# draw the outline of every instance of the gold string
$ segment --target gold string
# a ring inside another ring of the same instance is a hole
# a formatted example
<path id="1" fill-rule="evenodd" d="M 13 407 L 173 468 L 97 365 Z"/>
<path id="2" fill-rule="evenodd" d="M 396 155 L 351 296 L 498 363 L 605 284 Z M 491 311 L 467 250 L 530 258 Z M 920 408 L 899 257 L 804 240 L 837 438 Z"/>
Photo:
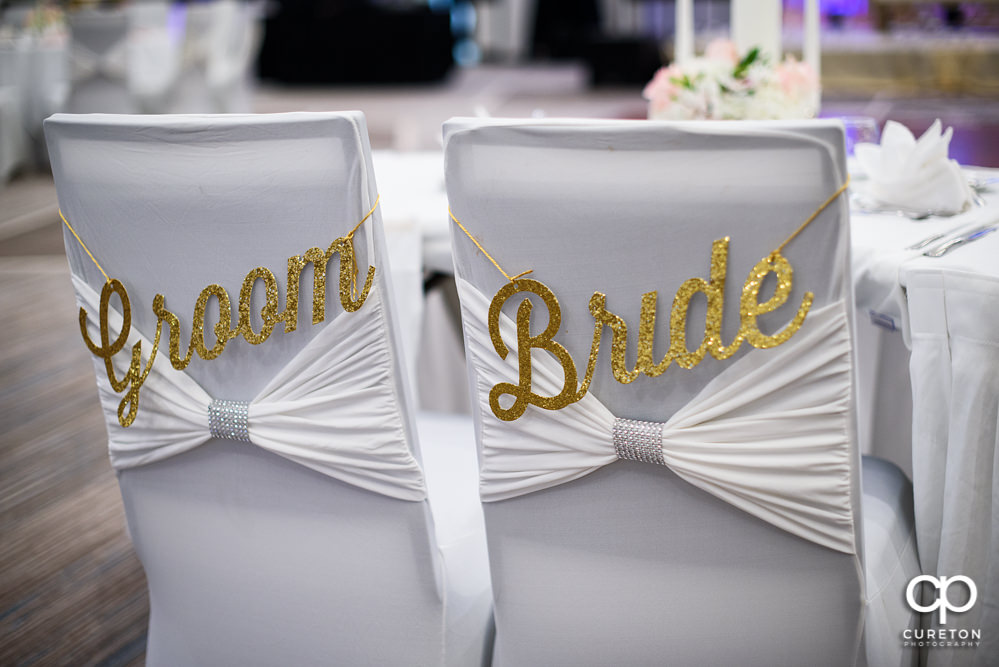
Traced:
<path id="1" fill-rule="evenodd" d="M 358 297 L 357 284 L 357 280 L 359 273 L 356 257 L 356 252 L 351 252 L 351 287 L 352 297 L 356 300 Z M 362 218 L 346 236 L 353 246 L 353 236 L 363 223 L 369 219 L 377 208 L 380 201 L 380 194 L 377 194 L 375 203 L 365 216 Z M 372 260 L 369 257 L 369 262 Z"/>
<path id="2" fill-rule="evenodd" d="M 812 222 L 838 197 L 845 192 L 851 182 L 849 174 L 846 181 L 822 204 L 790 235 L 770 254 L 777 254 Z M 449 206 L 448 213 L 451 218 L 474 244 L 505 277 L 512 282 L 519 278 L 534 271 L 528 270 L 512 277 L 503 270 L 498 263 L 485 249 L 481 244 L 454 215 Z"/>
<path id="3" fill-rule="evenodd" d="M 66 226 L 96 266 L 104 276 L 107 282 L 110 282 L 110 278 L 59 208 L 59 215 Z M 360 220 L 345 237 L 353 244 L 353 236 L 360 226 L 370 218 L 379 205 L 380 199 L 380 194 L 376 196 L 375 203 L 365 216 Z M 352 295 L 356 300 L 357 297 L 357 279 L 359 272 L 356 260 L 356 253 L 351 253 L 352 271 L 352 277 L 351 281 Z"/>
<path id="4" fill-rule="evenodd" d="M 59 208 L 59 214 L 62 220 L 84 250 L 100 271 L 104 275 L 106 282 L 110 282 L 110 279 L 108 275 L 101 266 L 88 248 L 66 218 Z"/>
<path id="5" fill-rule="evenodd" d="M 354 227 L 346 236 L 349 238 L 352 238 L 355 232 L 359 229 L 361 225 L 371 217 L 378 206 L 380 201 L 380 194 L 376 196 L 376 200 L 373 206 L 368 212 Z"/>
<path id="6" fill-rule="evenodd" d="M 801 224 L 797 230 L 796 230 L 775 249 L 774 253 L 780 253 L 787 244 L 789 243 L 812 222 L 838 197 L 846 191 L 852 178 L 848 175 L 846 181 L 820 206 L 812 213 L 810 217 Z"/>
<path id="7" fill-rule="evenodd" d="M 497 262 L 485 249 L 480 243 L 465 227 L 453 214 L 449 206 L 448 213 L 451 218 L 468 237 L 473 243 L 507 279 L 513 282 L 523 276 L 533 272 L 533 268 L 511 277 L 503 270 Z"/>

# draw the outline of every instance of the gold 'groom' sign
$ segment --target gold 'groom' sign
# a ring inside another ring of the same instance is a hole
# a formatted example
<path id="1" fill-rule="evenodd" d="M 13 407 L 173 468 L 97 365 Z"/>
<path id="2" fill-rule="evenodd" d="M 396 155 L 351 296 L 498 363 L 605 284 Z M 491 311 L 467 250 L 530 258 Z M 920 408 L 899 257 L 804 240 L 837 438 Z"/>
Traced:
<path id="1" fill-rule="evenodd" d="M 237 325 L 232 327 L 232 301 L 226 290 L 218 284 L 210 284 L 203 289 L 195 303 L 190 337 L 186 354 L 181 355 L 181 327 L 179 317 L 166 308 L 166 298 L 157 293 L 151 306 L 156 318 L 156 329 L 148 359 L 143 367 L 141 340 L 132 345 L 129 366 L 123 377 L 118 378 L 112 360 L 126 345 L 131 329 L 131 306 L 127 291 L 121 282 L 108 276 L 61 212 L 62 219 L 106 279 L 100 298 L 99 322 L 100 342 L 96 344 L 87 331 L 88 312 L 80 307 L 79 322 L 84 341 L 91 353 L 103 360 L 110 385 L 115 392 L 124 394 L 117 411 L 119 423 L 124 427 L 131 426 L 137 415 L 140 389 L 147 378 L 157 355 L 164 324 L 169 328 L 168 341 L 169 358 L 174 369 L 183 370 L 188 366 L 195 351 L 201 359 L 212 360 L 221 354 L 230 340 L 242 336 L 251 344 L 258 345 L 267 340 L 277 324 L 283 322 L 286 334 L 297 329 L 301 275 L 308 263 L 313 265 L 312 322 L 316 325 L 325 319 L 327 265 L 335 254 L 340 256 L 339 285 L 340 303 L 345 311 L 354 312 L 361 308 L 371 288 L 375 272 L 375 266 L 369 266 L 363 287 L 357 295 L 357 266 L 353 243 L 353 234 L 373 213 L 378 204 L 377 198 L 374 207 L 348 234 L 334 240 L 326 250 L 316 247 L 287 259 L 287 284 L 284 310 L 278 311 L 279 291 L 275 275 L 265 267 L 253 268 L 244 278 L 239 296 Z M 262 322 L 260 331 L 254 331 L 251 322 L 251 300 L 258 281 L 262 281 L 266 296 L 260 315 Z M 205 343 L 206 309 L 211 299 L 218 300 L 219 318 L 212 328 L 216 342 L 209 348 Z M 111 340 L 110 305 L 113 296 L 117 296 L 121 304 L 122 325 L 117 337 Z"/>
<path id="2" fill-rule="evenodd" d="M 516 294 L 527 292 L 538 296 L 548 310 L 548 325 L 542 332 L 531 335 L 530 320 L 534 304 L 525 297 L 518 306 L 516 315 L 518 383 L 499 382 L 490 389 L 489 404 L 495 416 L 504 421 L 517 420 L 531 404 L 547 410 L 558 410 L 581 400 L 589 390 L 605 327 L 611 330 L 611 367 L 614 378 L 620 383 L 629 384 L 643 374 L 653 378 L 663 374 L 672 363 L 686 369 L 694 368 L 709 353 L 717 360 L 729 359 L 746 342 L 757 348 L 771 348 L 786 342 L 800 329 L 814 301 L 814 294 L 806 291 L 794 317 L 781 331 L 769 336 L 758 329 L 757 317 L 772 312 L 786 303 L 793 285 L 793 268 L 780 251 L 848 187 L 848 180 L 781 244 L 752 268 L 743 285 L 739 306 L 740 326 L 732 341 L 727 346 L 722 339 L 722 322 L 728 261 L 729 237 L 718 239 L 712 244 L 710 278 L 689 278 L 678 288 L 672 304 L 669 327 L 670 345 L 662 359 L 656 361 L 653 354 L 658 293 L 654 291 L 642 294 L 635 368 L 629 369 L 626 363 L 628 326 L 625 320 L 607 309 L 605 293 L 595 292 L 589 300 L 589 311 L 594 319 L 593 337 L 586 369 L 580 383 L 577 367 L 568 350 L 554 339 L 561 325 L 561 307 L 551 289 L 540 281 L 523 277 L 532 270 L 510 277 L 452 213 L 450 217 L 494 266 L 509 280 L 493 297 L 488 313 L 488 325 L 492 345 L 502 360 L 511 352 L 500 334 L 500 314 L 506 302 Z M 533 390 L 531 349 L 546 350 L 557 360 L 564 374 L 563 386 L 557 395 L 541 396 Z M 691 299 L 700 291 L 708 299 L 704 336 L 696 350 L 689 349 L 686 340 L 687 313 Z M 761 303 L 758 299 L 762 283 L 769 273 L 775 274 L 776 286 L 773 296 Z M 513 403 L 505 408 L 499 400 L 506 395 L 513 396 Z"/>

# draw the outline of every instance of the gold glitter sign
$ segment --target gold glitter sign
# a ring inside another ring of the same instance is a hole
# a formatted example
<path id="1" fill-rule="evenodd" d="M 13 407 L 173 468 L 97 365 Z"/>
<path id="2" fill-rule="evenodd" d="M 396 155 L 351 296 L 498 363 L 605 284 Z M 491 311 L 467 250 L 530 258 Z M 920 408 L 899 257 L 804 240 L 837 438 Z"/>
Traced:
<path id="1" fill-rule="evenodd" d="M 507 301 L 517 294 L 528 293 L 538 296 L 547 310 L 548 324 L 544 331 L 531 335 L 530 322 L 534 304 L 526 297 L 519 303 L 516 316 L 519 383 L 501 382 L 492 387 L 489 396 L 490 407 L 495 416 L 504 421 L 517 420 L 531 404 L 547 410 L 558 410 L 581 400 L 587 393 L 592 379 L 605 327 L 611 331 L 611 368 L 614 379 L 623 384 L 631 383 L 641 375 L 656 377 L 663 374 L 671 364 L 687 369 L 695 368 L 709 353 L 716 359 L 725 360 L 735 354 L 744 342 L 761 349 L 771 348 L 786 342 L 800 329 L 814 300 L 814 294 L 806 291 L 793 319 L 780 331 L 771 335 L 760 332 L 757 317 L 776 310 L 786 303 L 793 285 L 793 268 L 780 251 L 848 187 L 848 180 L 780 245 L 752 268 L 743 284 L 739 306 L 740 326 L 732 341 L 726 346 L 721 335 L 730 238 L 726 237 L 712 243 L 709 279 L 691 278 L 682 283 L 674 296 L 669 321 L 670 345 L 663 358 L 656 361 L 653 354 L 658 292 L 642 294 L 635 368 L 628 369 L 626 362 L 628 326 L 624 319 L 607 309 L 605 293 L 595 292 L 589 300 L 589 311 L 594 319 L 594 331 L 587 365 L 580 383 L 577 367 L 567 349 L 553 338 L 561 326 L 561 307 L 553 292 L 543 282 L 523 277 L 531 271 L 509 276 L 452 213 L 451 218 L 476 246 L 509 281 L 493 296 L 488 313 L 488 324 L 492 345 L 502 360 L 511 352 L 500 336 L 500 314 Z M 544 396 L 533 391 L 531 349 L 546 350 L 557 360 L 564 373 L 563 386 L 556 396 Z M 686 339 L 687 315 L 691 300 L 699 291 L 708 299 L 704 335 L 696 350 L 689 349 Z M 774 294 L 761 304 L 759 291 L 764 280 L 771 272 L 777 278 Z M 513 396 L 513 402 L 506 408 L 500 403 L 504 396 Z"/>
<path id="2" fill-rule="evenodd" d="M 284 323 L 284 332 L 289 333 L 297 329 L 301 275 L 307 264 L 313 264 L 312 323 L 317 324 L 325 320 L 327 266 L 335 254 L 340 256 L 339 287 L 340 303 L 345 311 L 354 312 L 361 308 L 371 288 L 376 267 L 369 266 L 363 287 L 358 295 L 356 257 L 353 246 L 353 234 L 372 215 L 378 204 L 377 198 L 374 206 L 348 234 L 334 240 L 326 250 L 314 247 L 287 260 L 287 290 L 284 310 L 278 313 L 279 291 L 275 275 L 268 268 L 258 267 L 248 272 L 243 281 L 237 306 L 238 318 L 236 326 L 232 327 L 232 301 L 226 290 L 218 284 L 210 284 L 203 289 L 195 303 L 191 331 L 186 354 L 181 354 L 181 320 L 166 307 L 166 298 L 157 293 L 151 306 L 156 318 L 155 334 L 147 362 L 142 365 L 142 342 L 135 342 L 130 351 L 130 364 L 124 376 L 119 379 L 111 360 L 124 349 L 131 330 L 131 306 L 126 288 L 120 281 L 109 277 L 60 211 L 63 221 L 106 279 L 101 293 L 99 315 L 100 343 L 95 343 L 87 331 L 87 311 L 80 307 L 79 322 L 84 341 L 91 353 L 103 360 L 110 385 L 116 393 L 124 393 L 117 412 L 119 423 L 126 428 L 134 422 L 138 410 L 140 389 L 148 376 L 158 352 L 164 325 L 168 328 L 168 353 L 172 367 L 181 371 L 188 366 L 195 352 L 204 360 L 213 360 L 221 354 L 230 340 L 241 336 L 251 344 L 258 345 L 267 340 L 278 323 Z M 262 323 L 260 331 L 254 331 L 251 322 L 251 300 L 258 281 L 262 282 L 266 297 L 260 312 Z M 219 318 L 212 328 L 216 342 L 209 348 L 205 343 L 206 307 L 213 298 L 219 303 Z M 122 325 L 117 337 L 111 340 L 110 310 L 112 297 L 117 297 L 121 306 Z"/>

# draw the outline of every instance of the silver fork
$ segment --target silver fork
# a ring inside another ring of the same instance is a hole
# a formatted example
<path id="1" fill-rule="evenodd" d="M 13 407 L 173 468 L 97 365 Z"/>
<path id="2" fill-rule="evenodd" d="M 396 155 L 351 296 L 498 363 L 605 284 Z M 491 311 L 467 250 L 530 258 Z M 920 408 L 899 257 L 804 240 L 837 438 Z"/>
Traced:
<path id="1" fill-rule="evenodd" d="M 996 224 L 999 220 L 995 218 L 982 221 L 980 216 L 975 216 L 978 220 L 971 220 L 955 226 L 943 231 L 924 238 L 906 247 L 905 250 L 920 250 L 925 248 L 936 242 L 953 236 L 980 230 L 982 228 Z"/>
<path id="2" fill-rule="evenodd" d="M 995 231 L 997 227 L 996 223 L 991 223 L 968 230 L 960 235 L 945 242 L 935 247 L 923 252 L 924 256 L 936 258 L 946 254 L 955 248 L 979 239 Z"/>
<path id="3" fill-rule="evenodd" d="M 924 238 L 909 246 L 905 247 L 905 250 L 920 250 L 938 241 L 961 231 L 973 223 L 965 223 L 951 228 L 942 232 L 934 234 Z"/>

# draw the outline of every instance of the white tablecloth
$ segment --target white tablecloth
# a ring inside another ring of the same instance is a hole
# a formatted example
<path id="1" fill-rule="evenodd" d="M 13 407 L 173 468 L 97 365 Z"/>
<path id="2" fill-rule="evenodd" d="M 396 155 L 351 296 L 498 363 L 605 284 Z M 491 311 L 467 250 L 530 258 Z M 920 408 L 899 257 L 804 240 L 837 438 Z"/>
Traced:
<path id="1" fill-rule="evenodd" d="M 924 257 L 921 250 L 906 250 L 913 244 L 932 235 L 957 228 L 999 221 L 999 189 L 998 185 L 982 193 L 983 206 L 974 206 L 964 213 L 950 218 L 935 217 L 920 221 L 889 213 L 870 214 L 854 210 L 852 222 L 852 268 L 857 312 L 857 328 L 860 387 L 861 442 L 864 451 L 893 461 L 911 477 L 912 409 L 910 380 L 908 371 L 910 330 L 905 276 L 912 271 L 961 271 L 979 275 L 999 277 L 999 231 L 938 258 Z M 999 170 L 967 170 L 969 177 L 986 178 L 999 175 Z"/>
<path id="2" fill-rule="evenodd" d="M 919 556 L 924 573 L 936 576 L 967 575 L 977 584 L 978 600 L 968 612 L 948 615 L 945 626 L 935 614 L 930 625 L 936 628 L 982 630 L 982 643 L 978 650 L 928 647 L 927 665 L 999 665 L 999 380 L 999 232 L 994 232 L 935 259 L 904 248 L 931 234 L 970 223 L 999 223 L 999 188 L 983 194 L 984 203 L 957 217 L 914 221 L 894 215 L 855 215 L 852 226 L 853 270 L 858 318 L 859 358 L 869 366 L 861 369 L 861 400 L 869 404 L 868 445 L 874 453 L 899 462 L 913 478 Z M 963 605 L 962 586 L 955 586 L 952 604 Z M 995 176 L 999 171 L 973 173 L 968 175 Z"/>

